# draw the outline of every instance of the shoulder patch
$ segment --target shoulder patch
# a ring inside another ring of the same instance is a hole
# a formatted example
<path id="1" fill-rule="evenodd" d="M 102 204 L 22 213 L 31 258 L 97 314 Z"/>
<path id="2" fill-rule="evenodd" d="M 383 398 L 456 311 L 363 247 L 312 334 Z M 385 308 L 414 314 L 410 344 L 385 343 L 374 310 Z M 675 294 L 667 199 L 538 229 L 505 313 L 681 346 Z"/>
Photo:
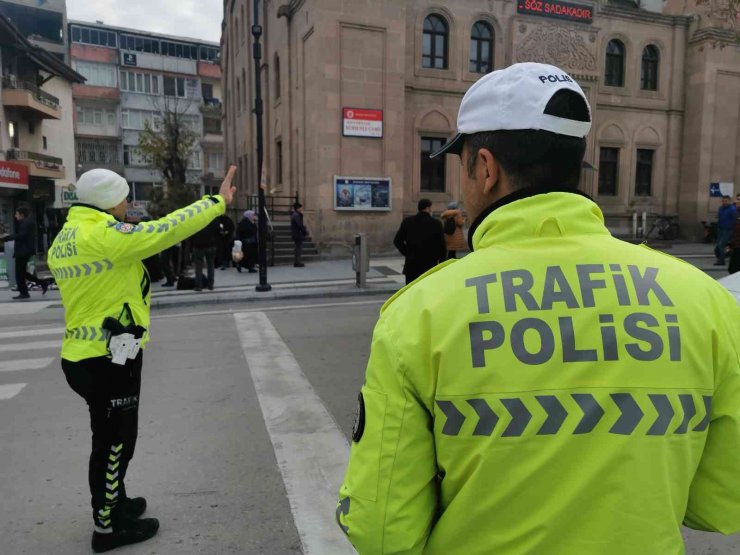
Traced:
<path id="1" fill-rule="evenodd" d="M 448 266 L 460 260 L 461 259 L 451 259 L 441 263 L 429 270 L 410 284 L 406 285 L 389 298 L 382 306 L 380 312 L 381 314 L 397 299 L 406 291 L 411 287 L 418 283 L 418 281 L 425 277 L 435 273 Z"/>
<path id="2" fill-rule="evenodd" d="M 126 223 L 120 222 L 114 226 L 117 231 L 124 234 L 130 234 L 134 232 L 136 228 L 136 226 L 130 223 Z"/>

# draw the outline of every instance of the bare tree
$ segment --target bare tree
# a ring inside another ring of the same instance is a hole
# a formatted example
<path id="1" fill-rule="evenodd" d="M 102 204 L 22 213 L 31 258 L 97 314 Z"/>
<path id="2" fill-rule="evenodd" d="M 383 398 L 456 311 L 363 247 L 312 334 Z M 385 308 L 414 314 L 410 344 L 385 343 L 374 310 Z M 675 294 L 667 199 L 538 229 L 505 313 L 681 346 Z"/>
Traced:
<path id="1" fill-rule="evenodd" d="M 192 125 L 192 117 L 186 114 L 189 103 L 180 103 L 176 98 L 164 97 L 164 101 L 154 118 L 154 122 L 145 121 L 145 130 L 139 136 L 139 149 L 150 162 L 151 166 L 160 171 L 164 178 L 164 189 L 155 190 L 149 209 L 150 213 L 164 214 L 193 202 L 198 194 L 195 186 L 187 183 L 187 170 L 198 136 Z"/>

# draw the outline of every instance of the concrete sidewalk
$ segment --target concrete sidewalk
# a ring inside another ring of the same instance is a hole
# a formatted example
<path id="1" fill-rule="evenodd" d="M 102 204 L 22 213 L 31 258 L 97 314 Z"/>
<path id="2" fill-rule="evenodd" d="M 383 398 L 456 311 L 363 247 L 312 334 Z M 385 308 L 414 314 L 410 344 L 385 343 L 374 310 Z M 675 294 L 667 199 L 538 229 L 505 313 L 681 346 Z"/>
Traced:
<path id="1" fill-rule="evenodd" d="M 152 284 L 152 307 L 177 306 L 200 303 L 220 304 L 225 302 L 332 296 L 339 296 L 386 293 L 390 295 L 405 283 L 402 273 L 403 257 L 371 258 L 371 268 L 367 275 L 367 289 L 358 289 L 351 259 L 328 260 L 309 263 L 302 269 L 291 266 L 268 267 L 268 283 L 273 287 L 271 292 L 256 292 L 255 287 L 259 282 L 259 273 L 238 272 L 233 267 L 226 270 L 216 269 L 214 291 L 181 291 L 160 286 L 164 281 Z M 9 289 L 7 282 L 0 281 L 0 306 L 34 305 L 27 309 L 55 307 L 62 306 L 59 292 L 54 286 L 43 296 L 40 289 L 30 289 L 31 299 L 22 301 L 11 299 L 18 293 Z"/>
<path id="2" fill-rule="evenodd" d="M 216 269 L 215 290 L 199 292 L 189 291 L 179 291 L 173 288 L 162 288 L 161 282 L 152 284 L 152 307 L 179 306 L 200 303 L 209 303 L 213 304 L 293 298 L 324 297 L 370 294 L 391 294 L 404 285 L 403 266 L 403 257 L 385 257 L 371 258 L 366 289 L 358 289 L 355 284 L 355 275 L 350 258 L 327 260 L 308 263 L 304 269 L 291 266 L 276 266 L 268 268 L 268 282 L 273 288 L 271 292 L 261 293 L 254 290 L 259 281 L 259 274 L 239 273 L 232 267 L 224 271 Z M 668 243 L 654 242 L 651 247 L 687 261 L 716 279 L 728 275 L 727 267 L 714 266 L 713 244 L 678 242 Z M 0 307 L 25 304 L 31 306 L 13 309 L 12 313 L 34 312 L 43 308 L 61 306 L 59 291 L 52 289 L 43 297 L 39 289 L 31 289 L 31 299 L 26 301 L 12 301 L 17 293 L 9 289 L 6 282 L 0 281 Z"/>

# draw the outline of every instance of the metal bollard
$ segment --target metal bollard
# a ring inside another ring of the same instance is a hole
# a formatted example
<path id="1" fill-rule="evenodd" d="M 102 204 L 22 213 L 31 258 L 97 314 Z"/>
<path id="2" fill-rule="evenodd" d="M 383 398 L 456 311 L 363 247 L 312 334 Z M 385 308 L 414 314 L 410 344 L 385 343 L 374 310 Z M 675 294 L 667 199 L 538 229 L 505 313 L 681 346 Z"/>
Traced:
<path id="1" fill-rule="evenodd" d="M 355 237 L 355 242 L 353 250 L 353 257 L 352 259 L 353 269 L 356 273 L 356 284 L 358 288 L 365 288 L 367 285 L 367 273 L 369 270 L 369 253 L 367 245 L 367 237 L 363 234 L 357 234 Z"/>

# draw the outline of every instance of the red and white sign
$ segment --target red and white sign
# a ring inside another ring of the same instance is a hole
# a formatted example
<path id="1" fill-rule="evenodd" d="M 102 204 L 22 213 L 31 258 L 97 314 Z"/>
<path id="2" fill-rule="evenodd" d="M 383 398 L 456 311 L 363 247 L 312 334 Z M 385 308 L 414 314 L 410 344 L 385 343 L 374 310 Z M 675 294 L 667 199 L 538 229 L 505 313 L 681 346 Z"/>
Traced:
<path id="1" fill-rule="evenodd" d="M 343 135 L 356 137 L 383 138 L 383 110 L 377 110 L 367 109 L 343 108 Z"/>
<path id="2" fill-rule="evenodd" d="M 0 187 L 26 190 L 28 189 L 29 179 L 28 168 L 24 165 L 11 162 L 0 161 Z"/>

